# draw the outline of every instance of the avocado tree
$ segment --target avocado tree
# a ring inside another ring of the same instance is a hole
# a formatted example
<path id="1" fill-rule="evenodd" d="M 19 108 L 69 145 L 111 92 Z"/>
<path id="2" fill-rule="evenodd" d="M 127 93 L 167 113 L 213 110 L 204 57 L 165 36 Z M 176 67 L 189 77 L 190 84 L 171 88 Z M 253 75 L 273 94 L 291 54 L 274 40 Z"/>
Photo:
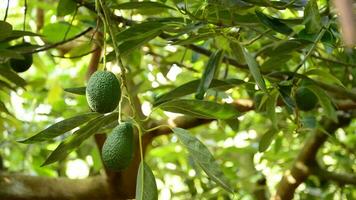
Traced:
<path id="1" fill-rule="evenodd" d="M 191 199 L 356 199 L 356 134 L 356 72 L 355 25 L 352 19 L 352 1 L 334 2 L 327 0 L 280 0 L 276 1 L 230 0 L 169 0 L 147 1 L 91 0 L 43 0 L 27 1 L 3 0 L 0 6 L 0 163 L 0 199 Z"/>

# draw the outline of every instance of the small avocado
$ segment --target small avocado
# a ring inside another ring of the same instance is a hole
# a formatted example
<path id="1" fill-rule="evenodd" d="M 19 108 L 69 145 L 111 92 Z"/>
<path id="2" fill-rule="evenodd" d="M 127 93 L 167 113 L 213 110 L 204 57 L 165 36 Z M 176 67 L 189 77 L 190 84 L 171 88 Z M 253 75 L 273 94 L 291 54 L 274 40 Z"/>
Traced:
<path id="1" fill-rule="evenodd" d="M 88 82 L 86 89 L 86 97 L 90 108 L 94 111 L 100 113 L 106 113 L 111 112 L 117 107 L 121 97 L 121 93 L 120 82 L 117 78 L 112 72 L 106 71 L 98 71 L 93 73 Z"/>
<path id="2" fill-rule="evenodd" d="M 317 96 L 309 89 L 306 87 L 301 87 L 297 89 L 295 93 L 295 98 L 297 106 L 300 110 L 305 111 L 309 111 L 316 107 L 318 100 Z"/>
<path id="3" fill-rule="evenodd" d="M 132 123 L 128 122 L 124 122 L 115 127 L 105 141 L 102 150 L 102 159 L 105 166 L 109 169 L 115 171 L 119 171 L 123 170 L 127 168 L 131 162 L 133 158 L 134 142 L 133 127 Z"/>
<path id="4" fill-rule="evenodd" d="M 33 63 L 33 57 L 31 53 L 22 53 L 21 55 L 25 58 L 23 59 L 15 59 L 13 58 L 9 60 L 10 65 L 13 70 L 19 73 L 27 71 L 31 66 Z M 24 48 L 30 46 L 31 44 L 26 42 L 21 44 L 13 46 L 12 49 Z"/>
<path id="5" fill-rule="evenodd" d="M 27 71 L 31 66 L 33 62 L 33 59 L 32 54 L 23 54 L 21 55 L 25 58 L 23 59 L 10 59 L 10 65 L 13 70 L 20 73 L 23 72 Z"/>

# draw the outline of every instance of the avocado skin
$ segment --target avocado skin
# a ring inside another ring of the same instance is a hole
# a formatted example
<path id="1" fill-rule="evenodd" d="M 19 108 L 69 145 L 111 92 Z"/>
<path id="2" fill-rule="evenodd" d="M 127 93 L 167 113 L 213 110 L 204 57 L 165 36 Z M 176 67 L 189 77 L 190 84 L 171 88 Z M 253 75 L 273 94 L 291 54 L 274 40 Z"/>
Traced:
<path id="1" fill-rule="evenodd" d="M 13 70 L 20 73 L 23 72 L 27 71 L 31 66 L 33 62 L 33 58 L 32 54 L 22 54 L 23 57 L 24 55 L 24 59 L 10 59 L 10 65 Z"/>
<path id="2" fill-rule="evenodd" d="M 121 171 L 127 168 L 131 162 L 133 158 L 134 143 L 133 126 L 130 122 L 124 122 L 115 127 L 105 141 L 102 150 L 102 159 L 105 166 L 109 169 L 115 171 Z"/>
<path id="3" fill-rule="evenodd" d="M 297 106 L 300 110 L 307 111 L 314 109 L 318 102 L 318 99 L 316 95 L 309 89 L 305 87 L 301 87 L 297 89 L 295 94 L 295 98 Z"/>
<path id="4" fill-rule="evenodd" d="M 90 108 L 94 111 L 100 113 L 107 113 L 113 111 L 117 107 L 120 100 L 121 94 L 120 82 L 117 78 L 112 72 L 104 71 L 98 71 L 93 73 L 88 82 L 86 89 L 86 97 Z"/>

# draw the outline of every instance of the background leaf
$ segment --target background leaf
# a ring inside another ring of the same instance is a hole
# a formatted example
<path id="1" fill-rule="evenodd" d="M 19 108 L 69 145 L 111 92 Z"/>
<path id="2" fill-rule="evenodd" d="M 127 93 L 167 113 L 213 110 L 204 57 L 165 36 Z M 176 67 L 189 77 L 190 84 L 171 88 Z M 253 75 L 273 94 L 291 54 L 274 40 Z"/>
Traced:
<path id="1" fill-rule="evenodd" d="M 304 10 L 304 21 L 306 28 L 307 33 L 316 33 L 320 30 L 321 26 L 321 17 L 319 13 L 318 6 L 316 0 L 309 0 Z"/>
<path id="2" fill-rule="evenodd" d="M 27 84 L 25 80 L 22 78 L 16 73 L 8 68 L 4 67 L 0 69 L 0 75 L 6 78 L 6 79 L 20 87 L 23 87 L 23 89 L 26 85 Z"/>
<path id="3" fill-rule="evenodd" d="M 11 35 L 12 29 L 12 25 L 4 21 L 0 21 L 0 41 L 6 38 Z"/>
<path id="4" fill-rule="evenodd" d="M 175 88 L 170 91 L 159 96 L 155 101 L 154 106 L 156 106 L 164 102 L 191 94 L 193 94 L 197 89 L 200 83 L 200 80 L 193 80 Z M 213 79 L 209 87 L 210 88 L 218 88 L 229 89 L 231 88 L 245 83 L 245 81 L 238 79 L 231 79 L 223 80 Z"/>
<path id="5" fill-rule="evenodd" d="M 306 85 L 307 89 L 308 88 L 318 97 L 320 105 L 321 105 L 325 113 L 325 116 L 336 122 L 338 121 L 337 114 L 337 113 L 330 98 L 322 89 L 317 86 L 313 85 Z"/>
<path id="6" fill-rule="evenodd" d="M 59 2 L 57 8 L 57 16 L 64 16 L 72 13 L 76 10 L 77 6 L 75 1 L 73 0 L 59 0 Z"/>
<path id="7" fill-rule="evenodd" d="M 145 10 L 148 9 L 159 9 L 157 8 L 170 9 L 174 10 L 176 9 L 165 4 L 159 2 L 147 1 L 143 1 L 141 2 L 128 2 L 116 5 L 116 6 L 113 7 L 116 9 L 124 10 L 131 9 Z"/>
<path id="8" fill-rule="evenodd" d="M 160 109 L 171 112 L 184 114 L 199 118 L 210 119 L 228 119 L 236 116 L 240 114 L 239 113 L 235 107 L 231 105 L 227 104 L 219 104 L 214 102 L 198 100 L 191 100 L 177 99 L 179 100 L 174 100 L 166 102 L 158 106 Z"/>
<path id="9" fill-rule="evenodd" d="M 179 139 L 182 143 L 188 150 L 190 154 L 193 158 L 210 178 L 225 189 L 227 191 L 233 193 L 233 190 L 226 181 L 224 176 L 219 166 L 216 162 L 213 156 L 205 145 L 196 138 L 191 135 L 187 130 L 180 128 L 172 128 L 173 132 L 177 135 Z"/>
<path id="10" fill-rule="evenodd" d="M 259 142 L 259 148 L 258 146 L 259 152 L 263 152 L 266 151 L 272 142 L 275 136 L 278 132 L 275 128 L 272 128 L 266 132 L 262 137 Z"/>
<path id="11" fill-rule="evenodd" d="M 267 15 L 259 11 L 256 11 L 256 15 L 260 21 L 261 23 L 275 31 L 279 32 L 280 33 L 288 35 L 292 33 L 294 31 L 284 23 L 278 19 Z"/>

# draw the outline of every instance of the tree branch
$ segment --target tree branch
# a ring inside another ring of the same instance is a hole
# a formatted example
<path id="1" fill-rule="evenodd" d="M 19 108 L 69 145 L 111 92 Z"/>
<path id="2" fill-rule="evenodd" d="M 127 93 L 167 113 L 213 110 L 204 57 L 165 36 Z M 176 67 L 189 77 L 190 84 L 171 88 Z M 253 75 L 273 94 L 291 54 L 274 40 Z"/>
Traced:
<path id="1" fill-rule="evenodd" d="M 107 182 L 105 178 L 101 176 L 92 177 L 84 179 L 53 178 L 21 175 L 17 174 L 3 173 L 0 172 L 0 199 L 13 200 L 28 200 L 32 199 L 41 200 L 60 200 L 58 199 L 66 200 L 75 199 L 80 200 L 101 199 L 105 200 L 107 199 L 111 199 L 109 191 Z"/>
<path id="2" fill-rule="evenodd" d="M 356 185 L 356 175 L 354 174 L 338 173 L 329 171 L 320 167 L 318 164 L 317 166 L 311 169 L 311 173 L 319 177 L 319 178 L 334 181 L 338 183 L 338 184 L 345 185 L 347 184 Z"/>
<path id="3" fill-rule="evenodd" d="M 273 198 L 275 200 L 289 200 L 293 198 L 295 191 L 299 185 L 305 181 L 311 172 L 311 168 L 314 168 L 316 165 L 316 155 L 319 149 L 324 143 L 327 139 L 328 135 L 321 130 L 316 130 L 307 140 L 304 145 L 290 170 L 287 170 L 283 176 L 277 188 L 277 192 Z M 324 120 L 323 126 L 328 133 L 332 134 L 339 128 L 348 125 L 350 122 L 350 118 L 341 116 L 339 118 L 339 123 L 335 123 L 329 120 Z"/>

